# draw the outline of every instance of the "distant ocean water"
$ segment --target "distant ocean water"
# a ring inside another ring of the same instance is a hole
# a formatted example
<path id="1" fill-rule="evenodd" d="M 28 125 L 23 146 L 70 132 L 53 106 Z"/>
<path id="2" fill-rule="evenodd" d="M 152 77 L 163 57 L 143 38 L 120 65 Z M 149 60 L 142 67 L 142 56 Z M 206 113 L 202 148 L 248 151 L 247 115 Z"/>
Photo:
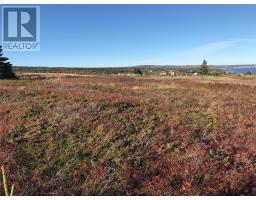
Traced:
<path id="1" fill-rule="evenodd" d="M 249 67 L 243 66 L 244 67 L 240 66 L 235 67 L 237 66 L 233 67 L 225 67 L 222 69 L 226 72 L 234 73 L 239 74 L 248 74 L 246 73 L 256 74 L 256 66 L 247 66 Z"/>

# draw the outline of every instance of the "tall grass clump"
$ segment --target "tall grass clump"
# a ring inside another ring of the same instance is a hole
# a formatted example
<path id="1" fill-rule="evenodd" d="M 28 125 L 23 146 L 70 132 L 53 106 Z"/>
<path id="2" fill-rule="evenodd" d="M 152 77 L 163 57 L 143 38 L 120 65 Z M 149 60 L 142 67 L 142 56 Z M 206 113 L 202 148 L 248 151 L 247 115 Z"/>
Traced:
<path id="1" fill-rule="evenodd" d="M 5 196 L 13 196 L 14 189 L 14 185 L 13 183 L 11 187 L 10 194 L 8 190 L 7 182 L 5 174 L 4 166 L 1 167 L 2 177 L 2 183 L 4 190 Z"/>

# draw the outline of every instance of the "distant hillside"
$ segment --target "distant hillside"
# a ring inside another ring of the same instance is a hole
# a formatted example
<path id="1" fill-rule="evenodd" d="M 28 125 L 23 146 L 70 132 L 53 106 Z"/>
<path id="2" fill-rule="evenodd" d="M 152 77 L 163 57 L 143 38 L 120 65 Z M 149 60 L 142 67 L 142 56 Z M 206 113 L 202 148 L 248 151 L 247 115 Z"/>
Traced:
<path id="1" fill-rule="evenodd" d="M 25 70 L 40 71 L 44 71 L 69 70 L 73 71 L 77 70 L 92 71 L 116 71 L 125 70 L 133 68 L 150 69 L 168 69 L 193 68 L 197 68 L 201 66 L 199 65 L 137 65 L 133 66 L 129 66 L 111 67 L 57 67 L 37 66 L 15 66 L 14 69 L 17 70 Z M 207 65 L 211 68 L 215 68 L 234 67 L 251 67 L 256 66 L 256 64 L 241 64 L 237 65 Z"/>

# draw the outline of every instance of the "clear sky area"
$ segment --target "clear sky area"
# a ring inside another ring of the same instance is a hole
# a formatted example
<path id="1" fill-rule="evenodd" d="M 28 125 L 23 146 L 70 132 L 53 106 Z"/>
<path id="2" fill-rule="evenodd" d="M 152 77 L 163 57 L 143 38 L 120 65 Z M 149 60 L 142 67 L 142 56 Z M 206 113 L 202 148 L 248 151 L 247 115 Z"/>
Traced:
<path id="1" fill-rule="evenodd" d="M 256 5 L 40 5 L 41 37 L 41 50 L 36 52 L 4 52 L 5 56 L 9 57 L 12 63 L 17 66 L 83 67 L 113 67 L 143 65 L 177 65 L 200 64 L 203 59 L 207 59 L 209 64 L 256 64 Z M 2 31 L 0 31 L 0 38 L 2 38 Z"/>

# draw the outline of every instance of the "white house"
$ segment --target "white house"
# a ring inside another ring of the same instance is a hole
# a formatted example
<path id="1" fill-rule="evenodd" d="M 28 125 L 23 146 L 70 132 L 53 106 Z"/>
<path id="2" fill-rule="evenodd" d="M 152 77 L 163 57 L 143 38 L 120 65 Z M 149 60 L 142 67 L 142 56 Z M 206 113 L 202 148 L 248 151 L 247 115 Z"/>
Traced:
<path id="1" fill-rule="evenodd" d="M 164 76 L 168 74 L 164 71 L 163 71 L 159 73 L 161 74 L 159 75 Z"/>
<path id="2" fill-rule="evenodd" d="M 173 71 L 169 71 L 169 75 L 171 76 L 175 76 L 177 74 Z"/>

